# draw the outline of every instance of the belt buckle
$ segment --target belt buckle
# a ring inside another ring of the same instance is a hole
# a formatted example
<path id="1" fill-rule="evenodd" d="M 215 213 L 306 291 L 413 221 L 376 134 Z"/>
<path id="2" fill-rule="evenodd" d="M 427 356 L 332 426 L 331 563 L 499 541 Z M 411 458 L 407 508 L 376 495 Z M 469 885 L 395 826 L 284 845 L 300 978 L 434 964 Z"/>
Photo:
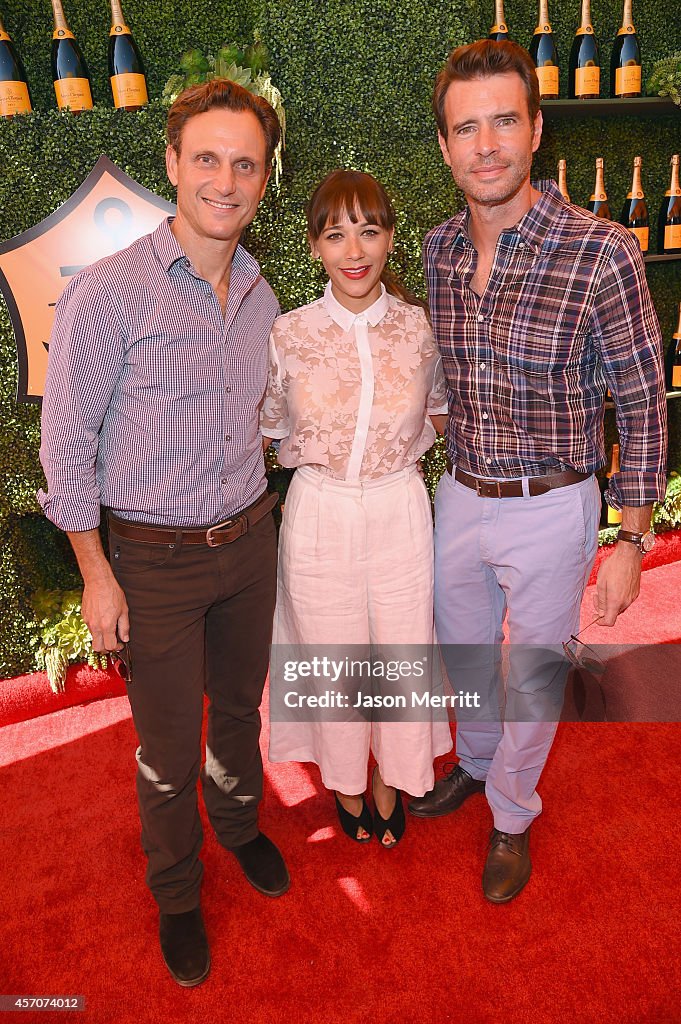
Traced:
<path id="1" fill-rule="evenodd" d="M 478 496 L 487 497 L 495 497 L 500 498 L 502 497 L 501 486 L 501 481 L 485 481 L 475 477 L 476 492 Z M 496 488 L 496 493 L 491 489 Z"/>
<path id="2" fill-rule="evenodd" d="M 245 535 L 249 526 L 245 515 L 239 515 L 213 526 L 206 531 L 206 542 L 209 547 L 215 547 L 220 546 L 220 542 L 213 536 L 217 532 L 240 524 L 241 529 L 236 538 Z"/>

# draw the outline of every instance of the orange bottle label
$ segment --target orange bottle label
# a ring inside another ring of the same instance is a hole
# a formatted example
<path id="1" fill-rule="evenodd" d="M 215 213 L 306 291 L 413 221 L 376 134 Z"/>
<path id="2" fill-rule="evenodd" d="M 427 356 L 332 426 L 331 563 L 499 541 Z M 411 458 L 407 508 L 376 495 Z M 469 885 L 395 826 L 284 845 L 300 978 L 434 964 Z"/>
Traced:
<path id="1" fill-rule="evenodd" d="M 681 224 L 677 224 L 675 225 L 669 225 L 665 227 L 664 236 L 664 249 L 672 249 L 681 248 Z"/>
<path id="2" fill-rule="evenodd" d="M 672 375 L 672 386 L 675 388 L 681 389 L 681 365 L 676 364 L 678 365 L 674 365 Z"/>
<path id="3" fill-rule="evenodd" d="M 31 112 L 31 107 L 27 85 L 23 82 L 0 81 L 0 116 L 7 116 Z"/>
<path id="4" fill-rule="evenodd" d="M 548 96 L 557 95 L 559 91 L 559 68 L 554 65 L 549 65 L 536 68 L 540 89 L 541 96 Z"/>
<path id="5" fill-rule="evenodd" d="M 11 41 L 9 34 L 0 27 L 0 41 Z"/>
<path id="6" fill-rule="evenodd" d="M 148 103 L 148 96 L 145 76 L 141 74 L 125 73 L 114 76 L 110 78 L 115 108 L 119 108 L 131 106 L 141 106 Z"/>
<path id="7" fill-rule="evenodd" d="M 607 521 L 608 525 L 615 525 L 621 523 L 622 519 L 622 515 L 621 511 L 615 509 L 608 505 L 607 517 Z"/>
<path id="8" fill-rule="evenodd" d="M 578 97 L 589 96 L 599 96 L 600 88 L 600 68 L 596 66 L 589 66 L 575 69 L 575 92 Z"/>
<path id="9" fill-rule="evenodd" d="M 629 228 L 630 232 L 638 239 L 640 247 L 642 253 L 647 253 L 649 246 L 649 227 L 632 227 L 634 228 Z"/>
<path id="10" fill-rule="evenodd" d="M 617 96 L 625 94 L 641 92 L 642 70 L 640 65 L 629 65 L 616 69 L 616 86 L 615 90 Z"/>
<path id="11" fill-rule="evenodd" d="M 126 24 L 120 23 L 116 23 L 111 26 L 110 32 L 110 36 L 114 36 L 127 34 L 131 34 L 130 30 Z"/>
<path id="12" fill-rule="evenodd" d="M 90 86 L 88 79 L 82 78 L 67 78 L 54 81 L 56 97 L 59 110 L 68 107 L 73 111 L 92 109 L 93 104 Z"/>
<path id="13" fill-rule="evenodd" d="M 69 29 L 65 28 L 58 28 L 54 30 L 52 39 L 56 40 L 67 39 L 75 39 L 74 35 Z"/>

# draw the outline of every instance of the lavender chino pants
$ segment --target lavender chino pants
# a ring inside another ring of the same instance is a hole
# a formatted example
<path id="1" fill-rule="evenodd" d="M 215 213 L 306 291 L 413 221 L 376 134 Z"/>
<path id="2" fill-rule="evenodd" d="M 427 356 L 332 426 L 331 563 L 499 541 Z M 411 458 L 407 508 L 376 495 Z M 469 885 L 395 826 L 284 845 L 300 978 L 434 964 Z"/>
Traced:
<path id="1" fill-rule="evenodd" d="M 486 680 L 488 709 L 477 716 L 458 716 L 456 751 L 461 765 L 473 778 L 486 781 L 486 793 L 497 830 L 522 833 L 541 811 L 542 804 L 536 788 L 556 731 L 562 698 L 556 703 L 556 684 L 562 696 L 564 670 L 555 659 L 551 668 L 540 645 L 557 648 L 577 630 L 583 593 L 595 558 L 600 510 L 600 493 L 595 477 L 532 498 L 524 484 L 525 497 L 484 498 L 445 473 L 439 483 L 435 500 L 435 620 L 439 642 L 453 652 L 454 672 L 449 668 L 453 688 L 479 687 Z M 502 691 L 502 624 L 506 616 L 510 642 L 509 668 L 505 684 L 507 705 L 517 720 L 504 720 L 489 711 Z"/>

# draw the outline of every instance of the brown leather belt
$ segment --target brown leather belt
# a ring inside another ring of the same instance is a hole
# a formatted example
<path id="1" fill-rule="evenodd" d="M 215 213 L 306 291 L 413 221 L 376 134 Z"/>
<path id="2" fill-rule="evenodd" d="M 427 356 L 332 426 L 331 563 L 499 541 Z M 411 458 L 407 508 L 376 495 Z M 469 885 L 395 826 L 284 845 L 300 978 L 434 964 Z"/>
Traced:
<path id="1" fill-rule="evenodd" d="M 497 481 L 481 479 L 467 473 L 457 467 L 454 473 L 455 480 L 476 491 L 477 496 L 498 498 L 523 496 L 523 487 L 522 480 L 504 481 Z M 544 494 L 553 489 L 562 487 L 583 481 L 593 474 L 568 469 L 558 473 L 547 475 L 530 477 L 528 481 L 529 495 L 534 496 Z M 451 461 L 447 457 L 447 471 L 451 476 L 453 467 Z"/>
<path id="2" fill-rule="evenodd" d="M 109 512 L 108 516 L 111 532 L 122 538 L 146 543 L 167 545 L 171 543 L 178 543 L 194 545 L 203 544 L 213 547 L 229 544 L 244 535 L 276 506 L 279 500 L 279 494 L 265 491 L 253 504 L 229 519 L 208 528 L 185 528 L 163 527 L 133 523 L 122 519 Z"/>

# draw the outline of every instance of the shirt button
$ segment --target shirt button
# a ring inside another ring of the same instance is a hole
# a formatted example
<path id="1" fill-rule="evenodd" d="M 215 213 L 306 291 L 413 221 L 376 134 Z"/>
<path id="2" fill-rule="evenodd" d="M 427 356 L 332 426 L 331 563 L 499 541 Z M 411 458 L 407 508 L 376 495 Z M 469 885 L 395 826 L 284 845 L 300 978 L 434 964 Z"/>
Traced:
<path id="1" fill-rule="evenodd" d="M 483 412 L 482 417 L 484 420 L 488 419 L 488 414 L 485 412 Z"/>
<path id="2" fill-rule="evenodd" d="M 225 440 L 226 442 L 230 442 L 232 439 L 232 435 L 225 435 Z"/>
<path id="3" fill-rule="evenodd" d="M 221 483 L 223 484 L 227 484 L 228 482 L 228 478 L 223 478 L 225 477 L 221 478 Z"/>
<path id="4" fill-rule="evenodd" d="M 482 322 L 481 323 L 485 321 L 485 319 L 484 315 L 480 314 L 478 314 L 477 318 L 478 322 Z"/>
<path id="5" fill-rule="evenodd" d="M 492 463 L 492 459 L 487 457 L 486 462 L 488 465 Z"/>
<path id="6" fill-rule="evenodd" d="M 526 247 L 524 242 L 520 242 L 518 247 L 522 249 L 523 249 Z"/>
<path id="7" fill-rule="evenodd" d="M 227 393 L 230 393 L 232 389 L 231 388 L 230 386 L 227 386 L 225 390 L 226 390 Z"/>
<path id="8" fill-rule="evenodd" d="M 481 370 L 485 370 L 486 368 L 486 363 L 482 362 L 484 363 L 480 363 L 480 368 Z"/>

